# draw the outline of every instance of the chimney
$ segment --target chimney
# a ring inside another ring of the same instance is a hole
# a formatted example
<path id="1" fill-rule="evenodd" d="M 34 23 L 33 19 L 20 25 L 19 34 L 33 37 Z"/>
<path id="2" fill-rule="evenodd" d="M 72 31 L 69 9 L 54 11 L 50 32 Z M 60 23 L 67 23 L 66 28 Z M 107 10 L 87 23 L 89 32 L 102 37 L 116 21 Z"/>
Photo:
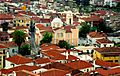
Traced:
<path id="1" fill-rule="evenodd" d="M 66 58 L 68 61 L 68 55 L 69 57 L 68 49 L 66 52 Z"/>

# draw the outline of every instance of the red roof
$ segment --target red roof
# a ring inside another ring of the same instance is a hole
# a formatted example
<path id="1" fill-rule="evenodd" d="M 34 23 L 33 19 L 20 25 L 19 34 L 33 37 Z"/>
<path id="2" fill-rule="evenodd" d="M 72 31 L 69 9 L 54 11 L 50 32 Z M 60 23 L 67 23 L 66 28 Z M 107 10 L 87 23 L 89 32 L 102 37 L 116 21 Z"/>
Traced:
<path id="1" fill-rule="evenodd" d="M 56 49 L 60 49 L 60 47 L 54 44 L 49 44 L 45 43 L 41 45 L 41 51 L 44 50 L 48 50 L 53 49 L 51 50 Z"/>
<path id="2" fill-rule="evenodd" d="M 66 76 L 67 73 L 69 73 L 63 70 L 55 69 L 51 69 L 47 71 L 40 74 L 40 76 Z"/>
<path id="3" fill-rule="evenodd" d="M 113 42 L 107 39 L 99 39 L 96 41 L 98 44 L 107 43 L 113 43 Z"/>
<path id="4" fill-rule="evenodd" d="M 37 22 L 40 22 L 41 19 L 39 18 L 40 17 L 34 16 L 30 19 L 35 21 Z"/>
<path id="5" fill-rule="evenodd" d="M 57 52 L 52 52 L 54 51 L 50 52 L 52 51 L 46 51 L 42 52 L 42 53 L 53 59 L 58 60 L 66 60 L 66 56 L 63 55 Z"/>
<path id="6" fill-rule="evenodd" d="M 6 60 L 18 65 L 21 64 L 23 64 L 32 62 L 34 61 L 28 58 L 26 58 L 22 56 L 17 55 L 15 56 L 11 56 L 13 57 L 6 58 Z"/>
<path id="7" fill-rule="evenodd" d="M 70 72 L 72 72 L 73 68 L 70 67 L 65 65 L 65 64 L 57 62 L 53 62 L 53 63 L 43 66 L 42 68 L 49 69 L 55 68 L 56 69 L 64 70 Z"/>
<path id="8" fill-rule="evenodd" d="M 0 49 L 5 48 L 9 48 L 3 44 L 0 44 Z"/>
<path id="9" fill-rule="evenodd" d="M 72 23 L 76 26 L 80 24 L 80 22 L 76 22 L 78 21 Z"/>
<path id="10" fill-rule="evenodd" d="M 100 69 L 95 70 L 95 71 L 104 76 L 115 75 L 115 76 L 119 76 L 120 74 L 120 68 L 116 68 L 112 69 L 104 70 L 100 68 Z"/>
<path id="11" fill-rule="evenodd" d="M 37 15 L 30 11 L 27 12 L 22 10 L 23 11 L 18 11 L 17 13 L 26 15 L 33 16 L 37 16 Z"/>
<path id="12" fill-rule="evenodd" d="M 106 11 L 104 10 L 98 10 L 94 12 L 100 15 L 100 16 L 104 16 L 106 13 Z"/>
<path id="13" fill-rule="evenodd" d="M 25 70 L 21 70 L 16 72 L 16 76 L 27 76 L 25 75 L 32 76 L 40 76 L 38 75 L 33 73 Z"/>
<path id="14" fill-rule="evenodd" d="M 99 59 L 95 60 L 95 64 L 98 65 L 105 67 L 112 67 L 120 65 L 112 62 L 106 62 L 102 60 L 97 60 Z"/>
<path id="15" fill-rule="evenodd" d="M 101 52 L 105 52 L 108 53 L 106 52 L 111 53 L 120 53 L 120 47 L 104 47 L 100 48 L 95 48 L 96 51 Z"/>
<path id="16" fill-rule="evenodd" d="M 34 63 L 41 64 L 50 63 L 52 60 L 48 58 L 38 58 L 34 60 L 36 62 Z"/>
<path id="17" fill-rule="evenodd" d="M 107 35 L 105 33 L 101 32 L 89 32 L 89 34 L 88 35 L 92 38 L 98 38 L 105 37 L 106 39 Z"/>
<path id="18" fill-rule="evenodd" d="M 87 22 L 99 21 L 103 20 L 99 17 L 94 15 L 90 17 L 85 18 L 87 17 L 79 18 Z"/>
<path id="19" fill-rule="evenodd" d="M 50 23 L 52 21 L 49 19 L 39 18 L 41 19 L 41 23 Z"/>
<path id="20" fill-rule="evenodd" d="M 28 29 L 28 26 L 16 26 L 16 29 Z"/>
<path id="21" fill-rule="evenodd" d="M 71 26 L 64 26 L 64 28 L 66 31 L 66 33 L 71 33 L 72 31 L 71 30 Z"/>
<path id="22" fill-rule="evenodd" d="M 0 14 L 0 20 L 13 20 L 13 16 L 10 14 Z"/>
<path id="23" fill-rule="evenodd" d="M 18 45 L 14 42 L 0 42 L 3 44 L 8 47 L 16 47 Z"/>
<path id="24" fill-rule="evenodd" d="M 85 61 L 79 60 L 78 61 L 67 63 L 66 62 L 66 66 L 68 66 L 75 69 L 83 69 L 92 67 L 92 64 L 89 63 Z"/>
<path id="25" fill-rule="evenodd" d="M 0 70 L 2 74 L 8 74 L 13 72 L 14 71 L 18 71 L 22 70 L 33 71 L 41 68 L 38 68 L 40 67 L 34 66 L 22 65 L 20 66 L 15 67 L 8 69 L 2 69 Z"/>
<path id="26" fill-rule="evenodd" d="M 38 24 L 35 26 L 41 30 L 43 28 L 44 28 L 46 27 L 42 24 Z"/>

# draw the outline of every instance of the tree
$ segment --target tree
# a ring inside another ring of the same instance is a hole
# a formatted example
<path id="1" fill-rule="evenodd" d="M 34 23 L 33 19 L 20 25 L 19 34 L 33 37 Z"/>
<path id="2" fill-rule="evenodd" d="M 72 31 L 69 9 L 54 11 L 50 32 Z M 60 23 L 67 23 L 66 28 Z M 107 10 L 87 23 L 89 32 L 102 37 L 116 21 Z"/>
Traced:
<path id="1" fill-rule="evenodd" d="M 96 28 L 98 27 L 94 26 L 90 28 L 91 33 L 92 31 L 96 31 L 98 29 Z"/>
<path id="2" fill-rule="evenodd" d="M 59 47 L 62 48 L 70 49 L 70 44 L 67 42 L 63 40 L 60 40 L 58 44 Z"/>
<path id="3" fill-rule="evenodd" d="M 45 32 L 43 36 L 43 38 L 40 42 L 40 44 L 47 43 L 51 43 L 52 39 L 52 33 L 49 32 Z"/>
<path id="4" fill-rule="evenodd" d="M 90 25 L 88 23 L 84 22 L 82 22 L 81 25 L 82 26 L 79 30 L 79 37 L 84 37 L 85 38 L 87 33 L 89 33 L 90 29 Z"/>
<path id="5" fill-rule="evenodd" d="M 30 55 L 31 51 L 30 46 L 29 44 L 26 44 L 22 45 L 20 50 L 19 53 L 24 56 L 26 55 Z"/>
<path id="6" fill-rule="evenodd" d="M 21 30 L 16 30 L 12 33 L 13 39 L 13 40 L 18 46 L 18 53 L 20 51 L 20 47 L 23 42 L 25 42 L 26 34 Z"/>
<path id="7" fill-rule="evenodd" d="M 106 25 L 105 21 L 100 22 L 97 26 L 97 29 L 100 33 L 102 31 L 106 33 L 110 33 L 113 32 L 112 28 L 110 28 L 110 27 Z"/>

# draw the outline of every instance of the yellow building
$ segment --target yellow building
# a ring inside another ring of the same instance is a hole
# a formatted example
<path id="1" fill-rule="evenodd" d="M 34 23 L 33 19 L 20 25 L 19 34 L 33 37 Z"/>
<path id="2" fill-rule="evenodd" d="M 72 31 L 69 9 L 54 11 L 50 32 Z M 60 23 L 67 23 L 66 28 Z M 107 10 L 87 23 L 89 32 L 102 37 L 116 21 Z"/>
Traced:
<path id="1" fill-rule="evenodd" d="M 5 67 L 5 51 L 7 50 L 4 50 L 8 47 L 4 46 L 6 45 L 0 44 L 0 69 Z"/>
<path id="2" fill-rule="evenodd" d="M 14 19 L 14 23 L 15 25 L 13 26 L 30 26 L 30 21 L 32 20 L 28 17 L 24 15 L 16 15 Z"/>
<path id="3" fill-rule="evenodd" d="M 104 47 L 102 48 L 95 48 L 93 54 L 93 58 L 96 59 L 100 59 L 104 61 L 112 62 L 117 63 L 120 61 L 119 58 L 120 60 L 120 47 Z"/>

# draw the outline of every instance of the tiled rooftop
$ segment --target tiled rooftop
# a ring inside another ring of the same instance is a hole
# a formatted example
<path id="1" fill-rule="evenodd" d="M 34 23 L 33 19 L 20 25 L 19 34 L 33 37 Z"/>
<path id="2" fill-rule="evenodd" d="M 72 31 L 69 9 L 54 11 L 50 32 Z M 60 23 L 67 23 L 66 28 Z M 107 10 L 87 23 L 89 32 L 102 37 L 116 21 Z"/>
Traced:
<path id="1" fill-rule="evenodd" d="M 13 56 L 5 59 L 8 61 L 18 65 L 20 64 L 24 64 L 33 62 L 33 60 L 28 58 L 22 57 L 24 56 L 17 55 Z"/>
<path id="2" fill-rule="evenodd" d="M 68 66 L 75 69 L 83 69 L 92 67 L 92 64 L 89 63 L 85 61 L 79 60 L 78 61 L 67 63 L 66 62 L 66 66 Z"/>
<path id="3" fill-rule="evenodd" d="M 101 32 L 90 32 L 88 35 L 92 38 L 96 38 L 107 37 L 107 35 L 105 33 Z"/>

